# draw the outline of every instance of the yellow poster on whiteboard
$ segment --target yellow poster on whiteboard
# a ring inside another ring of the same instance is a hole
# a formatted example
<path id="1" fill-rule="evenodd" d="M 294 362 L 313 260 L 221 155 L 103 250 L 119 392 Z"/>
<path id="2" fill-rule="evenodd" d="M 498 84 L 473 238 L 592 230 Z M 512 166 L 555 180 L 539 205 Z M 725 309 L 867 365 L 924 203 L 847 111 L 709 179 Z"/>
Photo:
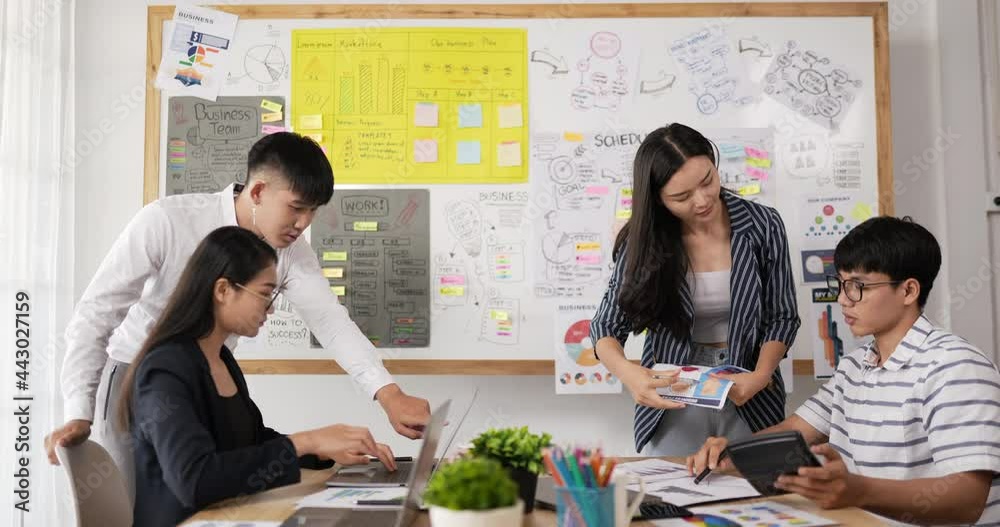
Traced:
<path id="1" fill-rule="evenodd" d="M 386 184 L 427 183 L 435 184 L 522 183 L 527 181 L 528 138 L 527 91 L 527 31 L 519 29 L 455 28 L 367 28 L 351 29 L 305 29 L 292 31 L 292 124 L 298 124 L 303 119 L 322 128 L 307 131 L 321 139 L 339 183 Z"/>

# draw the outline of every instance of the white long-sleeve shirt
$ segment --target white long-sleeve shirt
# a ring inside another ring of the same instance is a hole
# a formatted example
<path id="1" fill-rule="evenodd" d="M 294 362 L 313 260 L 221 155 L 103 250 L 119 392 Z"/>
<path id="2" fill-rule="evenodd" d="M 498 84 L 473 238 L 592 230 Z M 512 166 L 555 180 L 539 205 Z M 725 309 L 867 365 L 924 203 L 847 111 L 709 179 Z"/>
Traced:
<path id="1" fill-rule="evenodd" d="M 111 248 L 83 295 L 66 330 L 66 350 L 61 377 L 66 419 L 94 420 L 96 394 L 102 370 L 109 357 L 129 364 L 138 352 L 177 285 L 182 271 L 199 243 L 215 228 L 237 225 L 233 185 L 216 194 L 191 194 L 166 197 L 147 205 L 130 222 Z M 372 344 L 349 317 L 347 310 L 339 302 L 323 276 L 316 256 L 307 242 L 301 237 L 288 247 L 278 250 L 278 282 L 284 284 L 283 294 L 325 348 L 332 351 L 335 360 L 369 396 L 393 381 Z"/>

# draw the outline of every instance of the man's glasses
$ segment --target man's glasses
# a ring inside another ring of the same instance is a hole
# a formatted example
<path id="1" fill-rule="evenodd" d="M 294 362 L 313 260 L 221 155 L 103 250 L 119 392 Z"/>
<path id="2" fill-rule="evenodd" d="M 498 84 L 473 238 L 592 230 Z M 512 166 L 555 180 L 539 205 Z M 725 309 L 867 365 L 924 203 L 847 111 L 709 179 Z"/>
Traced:
<path id="1" fill-rule="evenodd" d="M 276 288 L 270 297 L 267 296 L 252 290 L 239 283 L 234 283 L 235 286 L 257 297 L 266 302 L 266 310 L 269 310 L 276 300 L 278 295 L 281 293 L 281 288 Z"/>
<path id="2" fill-rule="evenodd" d="M 829 291 L 835 297 L 839 297 L 840 292 L 843 291 L 846 297 L 853 302 L 860 302 L 863 296 L 864 289 L 876 286 L 885 285 L 893 285 L 902 283 L 902 280 L 893 281 L 871 282 L 864 282 L 854 279 L 841 280 L 838 276 L 831 275 L 827 275 L 826 279 Z"/>

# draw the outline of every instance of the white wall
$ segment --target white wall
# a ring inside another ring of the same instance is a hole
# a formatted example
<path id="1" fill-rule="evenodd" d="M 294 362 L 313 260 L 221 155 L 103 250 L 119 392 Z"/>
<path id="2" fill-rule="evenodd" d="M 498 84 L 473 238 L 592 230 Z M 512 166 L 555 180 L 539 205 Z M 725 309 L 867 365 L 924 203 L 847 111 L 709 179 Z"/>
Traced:
<path id="1" fill-rule="evenodd" d="M 146 4 L 132 0 L 81 1 L 78 11 L 77 116 L 79 151 L 91 151 L 82 157 L 77 170 L 76 297 L 80 296 L 117 234 L 141 206 L 144 115 L 141 98 L 145 72 Z M 897 215 L 909 214 L 936 234 L 947 248 L 947 204 L 944 198 L 945 183 L 939 156 L 931 156 L 934 162 L 924 164 L 923 157 L 943 131 L 941 114 L 940 39 L 954 35 L 938 35 L 938 2 L 934 0 L 901 0 L 890 2 L 891 17 L 890 46 L 896 179 L 904 184 L 897 199 Z M 433 404 L 452 396 L 465 399 L 472 385 L 480 385 L 480 400 L 461 433 L 460 440 L 487 426 L 528 425 L 533 429 L 549 431 L 559 440 L 602 438 L 607 451 L 623 454 L 632 453 L 631 400 L 628 395 L 556 397 L 551 377 L 501 377 L 401 376 L 396 379 L 408 392 L 428 398 Z M 292 431 L 336 421 L 370 426 L 377 438 L 390 444 L 400 454 L 414 453 L 417 445 L 392 434 L 376 405 L 356 394 L 348 379 L 342 376 L 250 376 L 250 389 L 270 425 L 282 431 Z M 949 324 L 947 270 L 948 256 L 928 309 L 943 325 Z M 793 408 L 818 387 L 809 379 L 797 378 L 789 407 Z M 966 175 L 951 173 L 948 184 L 957 184 Z"/>

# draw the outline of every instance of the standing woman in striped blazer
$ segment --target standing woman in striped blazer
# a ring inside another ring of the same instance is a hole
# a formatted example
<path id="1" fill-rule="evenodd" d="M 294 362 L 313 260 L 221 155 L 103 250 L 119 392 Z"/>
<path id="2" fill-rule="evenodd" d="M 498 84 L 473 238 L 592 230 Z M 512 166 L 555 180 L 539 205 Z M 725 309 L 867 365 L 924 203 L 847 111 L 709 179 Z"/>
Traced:
<path id="1" fill-rule="evenodd" d="M 721 187 L 714 144 L 694 129 L 677 123 L 652 131 L 639 146 L 634 164 L 632 217 L 618 235 L 614 250 L 615 269 L 590 329 L 597 353 L 603 364 L 626 385 L 636 402 L 634 426 L 636 450 L 647 455 L 682 456 L 695 452 L 710 435 L 738 440 L 784 420 L 785 391 L 778 365 L 792 343 L 800 325 L 785 229 L 777 210 L 745 200 Z M 655 388 L 671 385 L 677 377 L 655 378 L 651 367 L 656 363 L 715 365 L 733 364 L 751 371 L 726 377 L 736 382 L 722 411 L 685 405 L 660 398 Z M 640 366 L 626 360 L 623 346 L 629 334 L 648 330 Z"/>

